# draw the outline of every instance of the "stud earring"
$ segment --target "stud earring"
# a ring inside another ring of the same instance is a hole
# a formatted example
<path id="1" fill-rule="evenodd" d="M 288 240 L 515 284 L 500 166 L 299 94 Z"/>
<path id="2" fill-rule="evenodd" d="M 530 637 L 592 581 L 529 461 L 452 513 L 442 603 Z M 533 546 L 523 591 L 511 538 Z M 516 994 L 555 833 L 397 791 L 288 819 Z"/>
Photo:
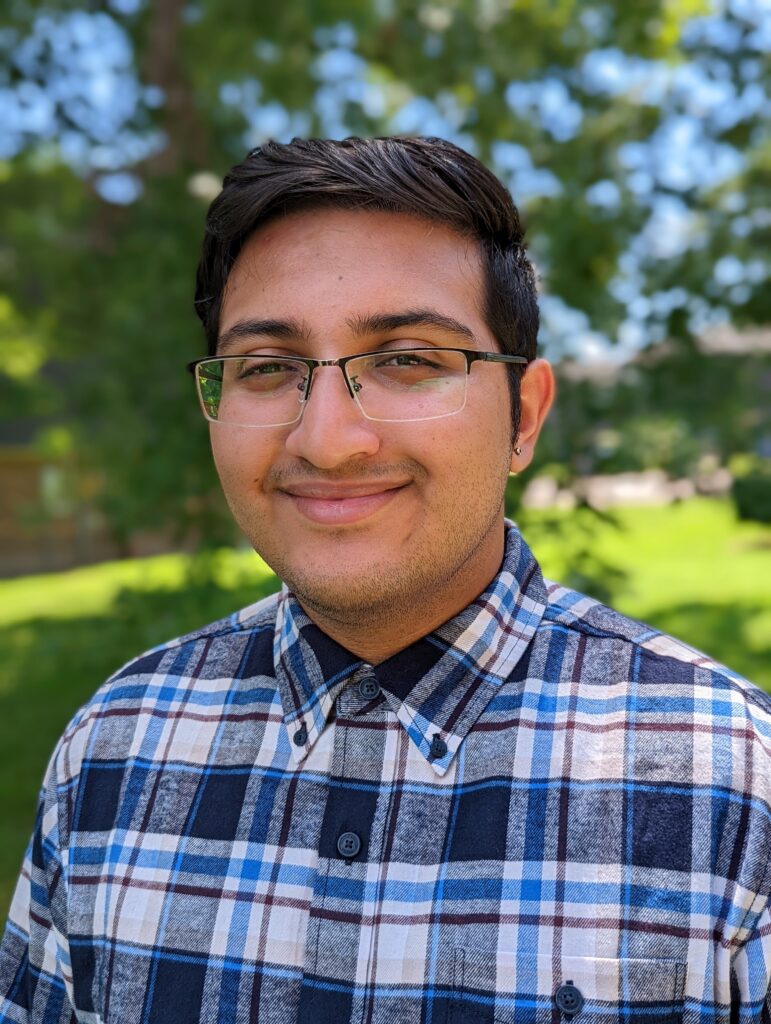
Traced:
<path id="1" fill-rule="evenodd" d="M 522 453 L 522 449 L 519 447 L 514 447 L 513 451 L 515 455 L 520 456 Z"/>

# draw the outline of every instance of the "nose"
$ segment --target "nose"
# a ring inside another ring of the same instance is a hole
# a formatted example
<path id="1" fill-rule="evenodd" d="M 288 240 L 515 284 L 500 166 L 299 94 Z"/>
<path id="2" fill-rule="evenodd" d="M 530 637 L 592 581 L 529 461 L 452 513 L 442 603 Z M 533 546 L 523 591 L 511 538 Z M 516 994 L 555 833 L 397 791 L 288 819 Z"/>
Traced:
<path id="1" fill-rule="evenodd" d="M 350 460 L 375 454 L 380 446 L 380 439 L 375 428 L 376 424 L 364 417 L 357 404 L 351 397 L 340 366 L 323 366 L 315 368 L 311 390 L 300 420 L 287 436 L 286 449 L 290 454 L 304 459 L 320 469 L 332 470 Z"/>

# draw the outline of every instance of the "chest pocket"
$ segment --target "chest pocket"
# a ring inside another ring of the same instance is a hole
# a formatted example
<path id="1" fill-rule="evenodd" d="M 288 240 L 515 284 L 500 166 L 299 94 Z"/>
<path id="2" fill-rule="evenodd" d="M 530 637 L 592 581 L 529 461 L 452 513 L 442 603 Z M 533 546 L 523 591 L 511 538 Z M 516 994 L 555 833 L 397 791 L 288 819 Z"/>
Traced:
<path id="1" fill-rule="evenodd" d="M 681 1024 L 683 1013 L 683 998 L 687 968 L 685 963 L 668 960 L 632 959 L 609 959 L 569 956 L 499 954 L 494 957 L 478 949 L 458 948 L 453 956 L 454 995 L 449 1007 L 446 1024 L 585 1024 Z"/>

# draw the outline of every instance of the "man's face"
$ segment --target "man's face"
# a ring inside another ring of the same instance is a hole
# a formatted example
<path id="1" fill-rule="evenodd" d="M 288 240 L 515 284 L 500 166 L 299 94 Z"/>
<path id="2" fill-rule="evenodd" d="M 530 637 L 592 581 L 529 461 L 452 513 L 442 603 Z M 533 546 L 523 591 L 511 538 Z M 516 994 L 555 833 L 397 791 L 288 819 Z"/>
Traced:
<path id="1" fill-rule="evenodd" d="M 511 411 L 506 367 L 478 362 L 472 366 L 465 409 L 444 418 L 414 422 L 379 422 L 366 419 L 351 398 L 339 367 L 317 367 L 309 399 L 299 423 L 284 427 L 248 428 L 217 423 L 211 425 L 212 448 L 223 488 L 236 521 L 261 556 L 292 589 L 309 612 L 344 621 L 374 614 L 397 617 L 442 595 L 448 617 L 479 593 L 497 571 L 503 550 L 502 500 L 511 461 Z M 403 214 L 323 209 L 289 215 L 260 228 L 246 243 L 228 279 L 220 317 L 220 354 L 291 354 L 327 359 L 408 343 L 493 350 L 497 348 L 481 314 L 481 265 L 476 246 L 449 229 Z M 259 333 L 227 337 L 233 328 L 248 321 L 273 322 L 273 326 Z M 382 320 L 397 314 L 415 321 L 397 329 L 383 329 Z M 454 333 L 430 318 L 456 321 L 471 333 Z"/>

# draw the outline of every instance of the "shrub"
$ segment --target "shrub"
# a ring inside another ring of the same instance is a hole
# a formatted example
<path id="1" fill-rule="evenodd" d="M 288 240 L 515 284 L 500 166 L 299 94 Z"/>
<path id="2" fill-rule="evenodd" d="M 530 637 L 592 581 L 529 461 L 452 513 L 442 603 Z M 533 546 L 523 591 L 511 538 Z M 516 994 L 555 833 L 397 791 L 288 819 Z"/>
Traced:
<path id="1" fill-rule="evenodd" d="M 771 523 L 771 463 L 756 456 L 744 455 L 732 460 L 730 468 L 733 474 L 732 495 L 738 517 L 744 520 L 751 520 L 764 523 Z"/>

